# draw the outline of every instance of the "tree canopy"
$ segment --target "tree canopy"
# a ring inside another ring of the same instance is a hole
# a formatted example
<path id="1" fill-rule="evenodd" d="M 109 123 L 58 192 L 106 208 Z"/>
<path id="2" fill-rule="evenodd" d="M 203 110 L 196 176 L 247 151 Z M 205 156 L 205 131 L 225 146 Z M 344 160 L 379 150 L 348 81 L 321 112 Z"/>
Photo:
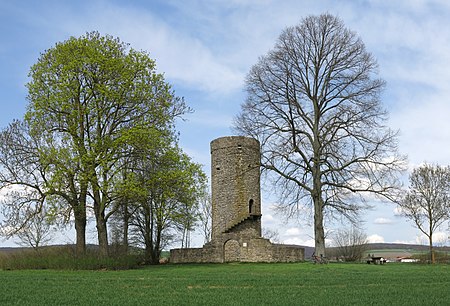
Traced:
<path id="1" fill-rule="evenodd" d="M 275 188 L 279 193 L 281 206 L 290 215 L 303 211 L 302 207 L 310 204 L 313 208 L 316 254 L 325 254 L 324 212 L 331 216 L 344 216 L 354 221 L 361 209 L 365 207 L 363 194 L 369 192 L 389 197 L 398 184 L 396 175 L 403 165 L 404 158 L 397 153 L 397 134 L 386 126 L 387 115 L 379 99 L 386 82 L 377 77 L 378 65 L 372 54 L 367 51 L 361 39 L 344 25 L 340 19 L 329 14 L 305 17 L 299 25 L 286 28 L 279 37 L 273 49 L 259 59 L 247 75 L 246 82 L 247 98 L 235 120 L 235 128 L 241 134 L 257 138 L 261 142 L 262 166 L 273 174 Z"/>
<path id="2" fill-rule="evenodd" d="M 72 37 L 43 52 L 30 70 L 28 88 L 28 105 L 21 131 L 16 131 L 19 135 L 9 138 L 8 147 L 15 154 L 22 150 L 21 137 L 37 144 L 21 155 L 22 160 L 28 162 L 28 174 L 38 174 L 38 183 L 34 185 L 40 193 L 40 203 L 51 206 L 59 214 L 75 217 L 78 252 L 84 252 L 86 221 L 86 210 L 92 208 L 95 216 L 100 250 L 104 256 L 108 253 L 107 221 L 117 210 L 123 194 L 119 187 L 123 185 L 124 175 L 130 168 L 129 162 L 148 144 L 164 143 L 177 148 L 176 119 L 191 111 L 182 98 L 177 97 L 161 73 L 157 73 L 155 63 L 146 52 L 134 50 L 117 38 L 91 31 L 78 38 Z M 3 169 L 14 182 L 14 168 L 8 168 L 14 161 L 0 158 Z M 4 137 L 14 132 L 12 125 L 2 133 Z M 0 156 L 6 157 L 8 153 L 5 146 Z M 8 183 L 3 179 L 3 186 Z M 190 160 L 185 162 L 194 165 Z"/>

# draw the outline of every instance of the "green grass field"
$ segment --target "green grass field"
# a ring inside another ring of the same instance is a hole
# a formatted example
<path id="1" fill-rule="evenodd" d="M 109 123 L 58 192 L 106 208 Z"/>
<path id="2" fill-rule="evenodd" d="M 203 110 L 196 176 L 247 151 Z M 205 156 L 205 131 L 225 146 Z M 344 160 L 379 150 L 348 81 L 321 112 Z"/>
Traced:
<path id="1" fill-rule="evenodd" d="M 205 305 L 449 305 L 450 297 L 450 265 L 390 264 L 385 265 L 345 264 L 314 265 L 310 263 L 296 264 L 222 264 L 154 266 L 135 270 L 113 271 L 70 271 L 48 270 L 8 270 L 0 271 L 0 305 Z"/>

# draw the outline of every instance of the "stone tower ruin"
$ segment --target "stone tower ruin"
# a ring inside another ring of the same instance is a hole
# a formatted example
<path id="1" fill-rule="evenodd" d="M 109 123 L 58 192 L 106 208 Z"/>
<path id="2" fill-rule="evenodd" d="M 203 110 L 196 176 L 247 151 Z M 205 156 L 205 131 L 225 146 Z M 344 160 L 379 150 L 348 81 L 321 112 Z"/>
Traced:
<path id="1" fill-rule="evenodd" d="M 225 137 L 219 138 L 211 142 L 211 165 L 212 179 L 211 183 L 212 193 L 212 240 L 221 239 L 229 233 L 233 233 L 240 229 L 241 234 L 248 237 L 261 237 L 261 209 L 260 186 L 260 156 L 259 143 L 256 139 L 236 136 L 234 137 Z"/>
<path id="2" fill-rule="evenodd" d="M 201 248 L 171 249 L 170 258 L 171 263 L 212 262 L 288 262 L 302 261 L 304 257 L 304 249 L 298 246 L 274 244 L 261 236 L 261 215 L 260 174 L 260 144 L 256 139 L 240 136 L 229 136 L 216 139 L 211 142 L 211 178 L 212 200 L 212 236 L 211 241 L 207 243 Z"/>

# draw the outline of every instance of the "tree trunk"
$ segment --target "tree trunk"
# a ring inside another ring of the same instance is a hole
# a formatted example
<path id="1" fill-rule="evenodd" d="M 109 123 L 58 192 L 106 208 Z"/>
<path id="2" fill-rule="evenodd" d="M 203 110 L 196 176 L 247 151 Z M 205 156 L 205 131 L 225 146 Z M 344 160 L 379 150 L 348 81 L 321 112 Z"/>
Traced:
<path id="1" fill-rule="evenodd" d="M 105 257 L 107 257 L 109 253 L 108 248 L 108 242 L 107 227 L 104 210 L 105 209 L 101 209 L 101 207 L 99 197 L 94 196 L 94 211 L 96 219 L 96 225 L 98 240 L 99 248 L 99 252 L 100 256 Z"/>
<path id="2" fill-rule="evenodd" d="M 96 212 L 96 224 L 98 239 L 100 256 L 105 257 L 107 257 L 109 253 L 108 248 L 108 243 L 107 226 L 106 221 L 103 214 L 101 212 L 98 216 Z"/>
<path id="3" fill-rule="evenodd" d="M 76 255 L 77 257 L 85 255 L 86 251 L 86 216 L 82 217 L 77 216 L 77 214 L 75 214 L 75 219 L 76 239 Z"/>
<path id="4" fill-rule="evenodd" d="M 86 254 L 86 227 L 87 223 L 86 214 L 86 210 L 85 201 L 82 200 L 77 203 L 73 203 L 72 206 L 74 210 L 74 214 L 76 234 L 76 256 L 82 256 Z"/>
<path id="5" fill-rule="evenodd" d="M 124 254 L 128 254 L 129 246 L 128 238 L 129 224 L 129 217 L 127 204 L 125 207 L 123 223 L 123 242 L 122 240 Z"/>
<path id="6" fill-rule="evenodd" d="M 161 252 L 160 250 L 161 246 L 161 239 L 162 229 L 160 225 L 157 225 L 156 228 L 156 240 L 154 244 L 153 256 L 153 260 L 155 263 L 159 263 L 160 256 Z"/>
<path id="7" fill-rule="evenodd" d="M 320 121 L 321 113 L 317 99 L 315 98 L 313 105 L 314 105 L 313 137 L 312 148 L 313 146 L 313 158 L 312 173 L 313 183 L 312 194 L 314 209 L 314 224 L 315 246 L 315 255 L 320 256 L 325 256 L 325 237 L 323 223 L 323 205 L 322 192 L 321 169 L 320 165 L 321 155 L 321 141 L 319 136 L 320 134 Z M 315 97 L 317 96 L 315 92 Z"/>
<path id="8" fill-rule="evenodd" d="M 430 257 L 430 261 L 433 265 L 435 262 L 435 256 L 433 248 L 433 243 L 432 236 L 430 233 L 429 240 L 429 247 Z"/>
<path id="9" fill-rule="evenodd" d="M 320 147 L 318 137 L 315 137 L 314 146 L 315 156 L 313 168 L 313 187 L 312 194 L 314 209 L 314 225 L 315 247 L 315 255 L 320 256 L 325 256 L 325 236 L 323 224 L 323 209 L 322 188 L 320 164 L 319 163 L 320 157 L 318 152 Z"/>
<path id="10" fill-rule="evenodd" d="M 150 231 L 145 234 L 144 241 L 145 239 L 145 262 L 148 264 L 158 264 L 160 260 L 155 257 L 155 246 L 153 242 L 153 236 Z"/>
<path id="11" fill-rule="evenodd" d="M 150 264 L 154 263 L 152 261 L 152 251 L 153 251 L 151 246 L 150 245 L 146 243 L 144 257 L 145 255 L 145 263 Z"/>
<path id="12" fill-rule="evenodd" d="M 102 200 L 105 198 L 101 196 L 100 188 L 98 188 L 98 181 L 96 176 L 94 173 L 92 183 L 93 187 L 94 211 L 96 219 L 96 224 L 100 256 L 107 257 L 109 253 L 108 247 L 107 222 L 105 215 L 105 204 Z"/>
<path id="13" fill-rule="evenodd" d="M 315 247 L 315 255 L 320 256 L 325 256 L 325 237 L 323 225 L 323 210 L 321 201 L 320 197 L 314 197 L 314 225 Z"/>
<path id="14" fill-rule="evenodd" d="M 144 233 L 145 251 L 145 262 L 148 264 L 154 264 L 153 259 L 153 223 L 151 214 L 151 210 L 149 207 L 145 207 L 144 209 L 145 219 L 144 228 L 143 235 Z"/>

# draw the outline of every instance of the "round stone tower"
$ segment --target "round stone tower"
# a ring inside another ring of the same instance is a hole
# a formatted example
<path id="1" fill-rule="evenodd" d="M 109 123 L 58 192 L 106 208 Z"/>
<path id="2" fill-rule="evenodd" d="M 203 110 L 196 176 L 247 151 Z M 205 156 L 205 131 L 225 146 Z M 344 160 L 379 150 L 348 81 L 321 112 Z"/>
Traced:
<path id="1" fill-rule="evenodd" d="M 209 262 L 221 263 L 226 262 L 296 262 L 304 260 L 304 248 L 271 243 L 268 239 L 261 237 L 261 207 L 260 184 L 260 144 L 256 139 L 239 136 L 217 138 L 211 142 L 211 166 L 212 210 L 212 239 L 201 248 L 175 249 L 171 250 L 171 262 L 178 263 L 196 262 L 200 263 Z"/>
<path id="2" fill-rule="evenodd" d="M 230 136 L 216 139 L 211 142 L 211 174 L 212 180 L 211 184 L 212 192 L 212 240 L 219 239 L 226 239 L 229 235 L 236 234 L 244 235 L 249 238 L 254 237 L 261 237 L 261 207 L 260 184 L 260 144 L 256 139 L 240 136 Z"/>

